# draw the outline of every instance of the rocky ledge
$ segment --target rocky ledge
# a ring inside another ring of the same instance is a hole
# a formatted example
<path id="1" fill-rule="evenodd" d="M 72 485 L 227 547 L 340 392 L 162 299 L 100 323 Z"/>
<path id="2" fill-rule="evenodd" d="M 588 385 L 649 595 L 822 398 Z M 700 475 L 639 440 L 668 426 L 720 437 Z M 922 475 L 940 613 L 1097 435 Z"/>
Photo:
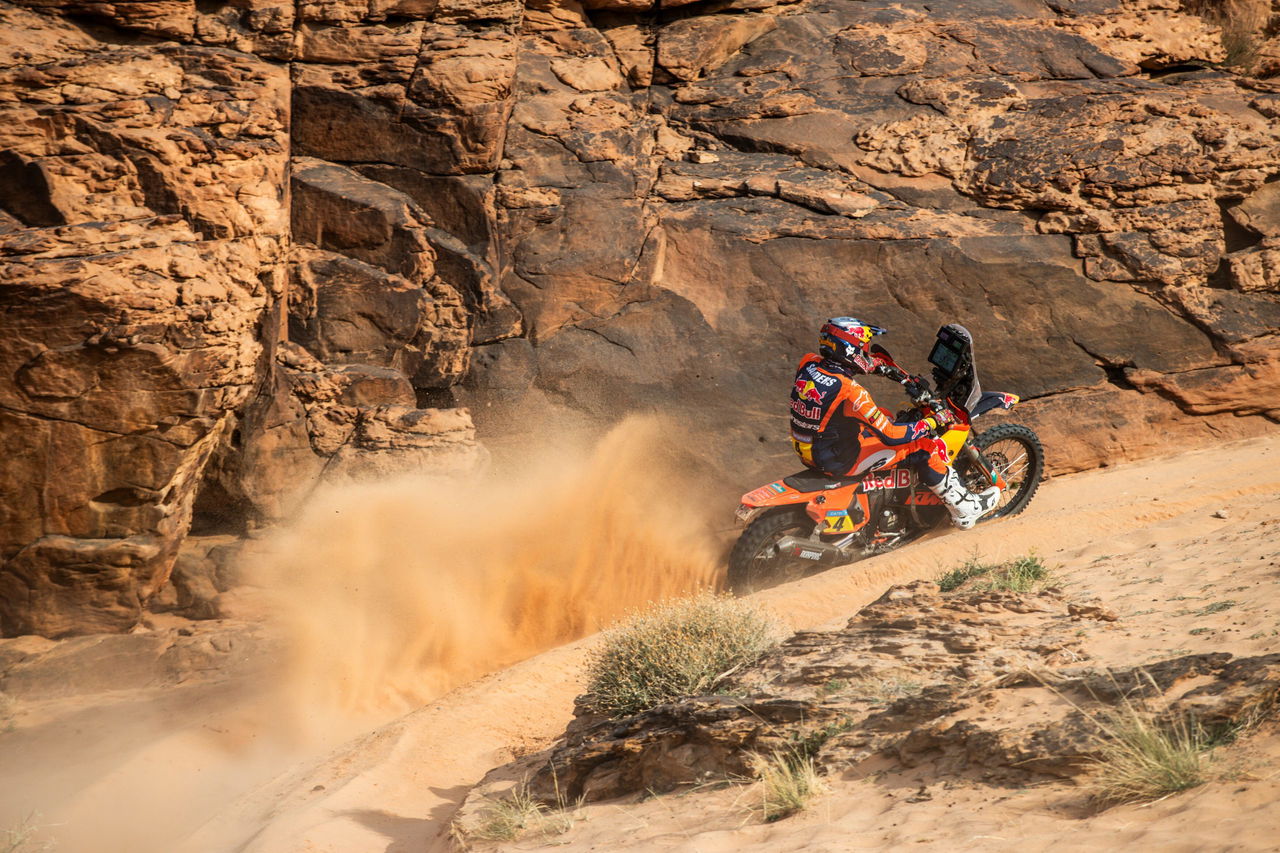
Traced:
<path id="1" fill-rule="evenodd" d="M 959 779 L 999 786 L 1078 779 L 1091 771 L 1105 743 L 1096 720 L 1124 706 L 1157 708 L 1168 720 L 1193 716 L 1206 730 L 1223 732 L 1274 707 L 1280 695 L 1280 654 L 1235 658 L 1229 653 L 1184 654 L 1139 666 L 1107 666 L 1089 657 L 1082 640 L 1088 627 L 1117 621 L 1117 615 L 1097 602 L 1072 602 L 1056 589 L 1035 593 L 972 591 L 943 595 L 933 582 L 923 581 L 892 588 L 838 630 L 798 632 L 762 660 L 732 677 L 725 695 L 689 697 L 625 719 L 603 719 L 590 713 L 589 695 L 580 698 L 576 717 L 557 746 L 494 771 L 469 797 L 458 818 L 463 825 L 515 781 L 524 780 L 530 793 L 550 804 L 600 801 L 752 776 L 752 755 L 802 750 L 827 774 L 847 780 L 928 763 L 933 781 Z"/>

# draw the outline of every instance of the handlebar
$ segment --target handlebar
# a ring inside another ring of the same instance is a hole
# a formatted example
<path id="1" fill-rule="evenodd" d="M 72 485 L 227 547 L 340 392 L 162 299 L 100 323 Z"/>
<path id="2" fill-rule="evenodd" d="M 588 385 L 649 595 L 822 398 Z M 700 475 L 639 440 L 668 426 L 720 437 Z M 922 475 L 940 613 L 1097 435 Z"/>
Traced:
<path id="1" fill-rule="evenodd" d="M 939 401 L 930 388 L 927 380 L 922 377 L 912 375 L 892 365 L 879 365 L 877 369 L 877 373 L 903 385 L 907 392 L 910 399 L 917 405 L 936 405 Z"/>

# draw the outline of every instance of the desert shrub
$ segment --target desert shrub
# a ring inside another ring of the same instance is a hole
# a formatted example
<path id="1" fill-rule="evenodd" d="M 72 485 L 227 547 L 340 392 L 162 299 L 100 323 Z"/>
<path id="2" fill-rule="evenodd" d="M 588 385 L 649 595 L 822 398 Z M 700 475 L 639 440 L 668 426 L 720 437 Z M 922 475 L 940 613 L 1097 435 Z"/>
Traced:
<path id="1" fill-rule="evenodd" d="M 936 581 L 942 592 L 953 592 L 971 578 L 987 574 L 996 566 L 982 563 L 973 555 L 960 566 L 952 569 L 937 577 Z"/>
<path id="2" fill-rule="evenodd" d="M 590 703 L 595 710 L 616 717 L 642 712 L 679 697 L 709 692 L 732 671 L 757 659 L 775 643 L 778 632 L 776 624 L 751 603 L 724 596 L 703 595 L 664 603 L 637 614 L 608 632 L 591 658 L 588 669 Z"/>
<path id="3" fill-rule="evenodd" d="M 1019 592 L 1028 592 L 1051 583 L 1052 576 L 1040 557 L 1033 552 L 999 564 L 987 564 L 979 562 L 975 557 L 970 557 L 960 566 L 942 574 L 936 580 L 942 592 L 952 592 L 974 578 L 980 577 L 984 580 L 974 585 L 977 589 Z"/>
<path id="4" fill-rule="evenodd" d="M 1097 773 L 1093 780 L 1094 791 L 1100 800 L 1110 803 L 1149 801 L 1203 784 L 1207 779 L 1204 760 L 1211 743 L 1200 725 L 1186 715 L 1164 720 L 1135 705 L 1126 704 L 1109 714 L 1095 719 L 1102 731 L 1101 754 L 1095 761 Z"/>
<path id="5" fill-rule="evenodd" d="M 1015 592 L 1028 592 L 1049 582 L 1051 573 L 1039 557 L 1032 553 L 1001 564 L 989 577 L 985 588 Z"/>
<path id="6" fill-rule="evenodd" d="M 762 819 L 768 822 L 780 820 L 805 809 L 813 798 L 826 790 L 826 784 L 819 775 L 813 757 L 802 750 L 786 750 L 770 755 L 751 755 L 751 764 L 759 780 L 760 800 L 756 808 Z"/>

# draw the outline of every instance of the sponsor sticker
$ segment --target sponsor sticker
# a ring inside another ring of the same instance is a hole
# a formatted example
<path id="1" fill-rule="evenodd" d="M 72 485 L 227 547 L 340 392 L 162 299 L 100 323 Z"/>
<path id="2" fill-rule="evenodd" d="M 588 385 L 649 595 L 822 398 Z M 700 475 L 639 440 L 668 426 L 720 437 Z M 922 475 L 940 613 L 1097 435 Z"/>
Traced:
<path id="1" fill-rule="evenodd" d="M 893 469 L 880 474 L 873 474 L 863 479 L 862 484 L 864 492 L 876 490 L 888 490 L 907 487 L 910 483 L 910 472 L 906 469 Z"/>

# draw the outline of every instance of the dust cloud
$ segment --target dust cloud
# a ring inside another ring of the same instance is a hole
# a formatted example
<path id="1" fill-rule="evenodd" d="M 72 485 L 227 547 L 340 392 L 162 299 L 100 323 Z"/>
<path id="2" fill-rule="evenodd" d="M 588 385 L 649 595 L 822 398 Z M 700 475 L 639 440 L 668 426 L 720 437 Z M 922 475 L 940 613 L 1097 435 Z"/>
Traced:
<path id="1" fill-rule="evenodd" d="M 301 719 L 322 711 L 355 715 L 406 710 L 479 676 L 597 630 L 624 613 L 647 603 L 713 586 L 718 574 L 715 540 L 709 533 L 705 478 L 680 451 L 671 424 L 656 418 L 632 418 L 620 424 L 593 446 L 524 452 L 520 469 L 464 479 L 403 476 L 382 481 L 327 486 L 315 494 L 294 524 L 268 541 L 251 573 L 274 594 L 276 615 L 290 642 L 283 693 Z"/>
<path id="2" fill-rule="evenodd" d="M 718 575 L 718 547 L 706 520 L 724 513 L 723 490 L 712 500 L 713 481 L 682 448 L 670 424 L 652 418 L 628 420 L 596 441 L 564 442 L 555 449 L 523 448 L 517 460 L 473 477 L 445 479 L 403 475 L 374 482 L 331 484 L 317 491 L 292 523 L 246 546 L 247 601 L 268 632 L 284 642 L 244 646 L 246 655 L 261 656 L 266 675 L 168 688 L 87 695 L 32 710 L 48 720 L 9 734 L 0 752 L 0 819 L 13 826 L 31 814 L 61 850 L 115 853 L 234 848 L 262 821 L 259 797 L 347 740 L 371 730 L 467 681 L 598 629 L 630 609 L 713 585 Z M 181 847 L 198 832 L 231 833 L 219 843 Z"/>

